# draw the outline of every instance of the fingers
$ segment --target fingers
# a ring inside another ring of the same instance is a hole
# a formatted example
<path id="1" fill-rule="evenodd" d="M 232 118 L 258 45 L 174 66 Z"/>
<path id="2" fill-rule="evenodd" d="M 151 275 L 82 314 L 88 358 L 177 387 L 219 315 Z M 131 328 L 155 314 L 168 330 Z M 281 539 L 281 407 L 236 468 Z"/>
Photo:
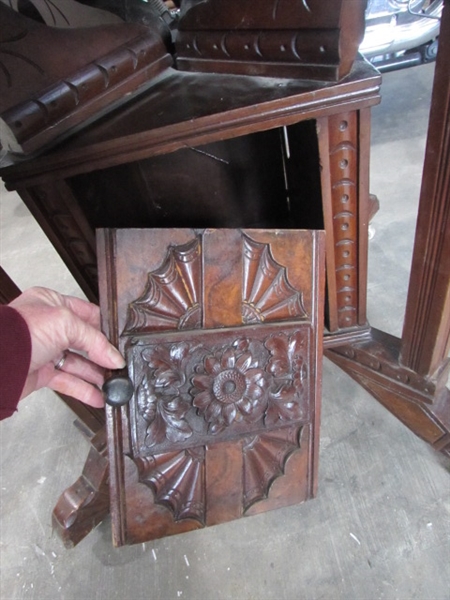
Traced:
<path id="1" fill-rule="evenodd" d="M 98 386 L 102 386 L 104 382 L 104 369 L 95 364 L 77 353 L 69 352 L 65 352 L 65 359 L 62 370 L 64 372 L 82 379 L 87 382 Z"/>
<path id="2" fill-rule="evenodd" d="M 95 328 L 100 330 L 100 310 L 98 306 L 82 299 L 70 296 L 63 296 L 60 297 L 63 305 L 68 308 L 81 319 Z"/>
<path id="3" fill-rule="evenodd" d="M 90 360 L 105 368 L 112 369 L 119 369 L 125 367 L 125 360 L 116 348 L 112 346 L 104 335 L 99 331 L 78 318 L 75 318 L 65 321 L 68 342 L 66 347 L 86 353 Z"/>
<path id="4" fill-rule="evenodd" d="M 48 384 L 48 386 L 55 391 L 72 397 L 90 406 L 97 408 L 102 408 L 104 405 L 103 395 L 99 389 L 93 385 L 69 373 L 61 371 L 57 371 Z"/>

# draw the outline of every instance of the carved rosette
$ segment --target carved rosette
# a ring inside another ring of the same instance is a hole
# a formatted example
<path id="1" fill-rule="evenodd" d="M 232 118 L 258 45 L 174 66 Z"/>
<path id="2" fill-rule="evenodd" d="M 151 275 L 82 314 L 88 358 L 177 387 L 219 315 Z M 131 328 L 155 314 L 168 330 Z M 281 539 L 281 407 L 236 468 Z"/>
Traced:
<path id="1" fill-rule="evenodd" d="M 275 333 L 261 339 L 244 337 L 236 339 L 230 338 L 219 344 L 209 344 L 215 338 L 213 333 L 204 342 L 184 341 L 137 346 L 133 360 L 136 395 L 137 428 L 138 434 L 137 446 L 140 450 L 164 448 L 170 443 L 194 443 L 224 433 L 258 430 L 305 418 L 308 364 L 309 329 Z"/>
<path id="2" fill-rule="evenodd" d="M 237 267 L 236 286 L 242 285 L 234 304 L 237 326 L 212 329 L 203 328 L 203 312 L 210 309 L 201 303 L 206 293 L 201 287 L 213 278 L 210 272 L 202 272 L 213 264 L 203 256 L 202 233 L 186 245 L 169 247 L 160 267 L 148 274 L 145 288 L 140 296 L 129 304 L 126 323 L 123 333 L 131 377 L 136 391 L 128 409 L 131 428 L 131 456 L 138 469 L 139 481 L 153 492 L 152 504 L 167 507 L 176 522 L 193 519 L 203 526 L 217 522 L 218 507 L 211 508 L 207 483 L 228 468 L 240 491 L 232 510 L 239 517 L 256 503 L 268 497 L 273 482 L 283 474 L 288 457 L 300 448 L 300 435 L 303 425 L 309 422 L 312 383 L 309 378 L 312 328 L 302 302 L 302 294 L 289 283 L 286 268 L 274 259 L 270 244 L 258 242 L 241 232 L 241 268 Z"/>

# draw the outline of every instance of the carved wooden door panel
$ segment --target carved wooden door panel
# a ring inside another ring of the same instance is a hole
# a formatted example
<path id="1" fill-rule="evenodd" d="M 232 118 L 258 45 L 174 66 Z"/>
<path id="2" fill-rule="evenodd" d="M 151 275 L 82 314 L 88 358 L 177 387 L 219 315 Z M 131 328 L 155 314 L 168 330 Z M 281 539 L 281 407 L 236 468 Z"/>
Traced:
<path id="1" fill-rule="evenodd" d="M 131 401 L 121 406 L 107 406 L 111 507 L 114 543 L 118 545 L 136 543 L 220 523 L 306 500 L 316 494 L 322 346 L 324 241 L 322 232 L 285 230 L 194 229 L 120 230 L 105 229 L 98 232 L 101 307 L 105 332 L 127 357 L 128 373 L 134 389 Z"/>

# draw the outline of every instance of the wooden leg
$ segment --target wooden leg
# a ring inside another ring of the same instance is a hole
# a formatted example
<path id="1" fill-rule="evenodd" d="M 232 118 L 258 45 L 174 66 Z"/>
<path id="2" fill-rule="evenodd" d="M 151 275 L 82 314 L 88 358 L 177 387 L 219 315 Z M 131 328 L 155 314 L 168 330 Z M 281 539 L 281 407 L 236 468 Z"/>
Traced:
<path id="1" fill-rule="evenodd" d="M 327 240 L 326 266 L 327 270 L 327 328 L 332 333 L 367 328 L 366 307 L 368 237 L 369 218 L 376 210 L 376 198 L 370 198 L 369 191 L 370 121 L 369 108 L 361 110 L 345 112 L 318 120 L 318 134 L 321 169 L 323 214 Z"/>
<path id="2" fill-rule="evenodd" d="M 415 433 L 438 450 L 450 456 L 450 392 L 445 386 L 447 380 L 449 369 L 445 368 L 438 372 L 435 377 L 425 377 L 402 365 L 400 361 L 401 340 L 381 331 L 372 329 L 368 340 L 327 349 L 326 356 L 345 371 Z"/>
<path id="3" fill-rule="evenodd" d="M 74 484 L 64 491 L 60 497 L 53 511 L 53 526 L 67 548 L 71 548 L 77 544 L 109 514 L 110 507 L 109 484 L 109 461 L 107 455 L 106 428 L 102 428 L 91 440 L 91 448 L 81 476 L 77 480 Z"/>
<path id="4" fill-rule="evenodd" d="M 448 355 L 450 347 L 450 82 L 448 75 L 450 68 L 450 3 L 444 7 L 430 114 L 430 120 L 410 281 L 402 339 L 398 340 L 386 334 L 372 330 L 370 341 L 345 345 L 328 350 L 328 357 L 339 365 L 412 430 L 439 450 L 450 456 L 450 392 L 446 385 L 450 369 Z"/>

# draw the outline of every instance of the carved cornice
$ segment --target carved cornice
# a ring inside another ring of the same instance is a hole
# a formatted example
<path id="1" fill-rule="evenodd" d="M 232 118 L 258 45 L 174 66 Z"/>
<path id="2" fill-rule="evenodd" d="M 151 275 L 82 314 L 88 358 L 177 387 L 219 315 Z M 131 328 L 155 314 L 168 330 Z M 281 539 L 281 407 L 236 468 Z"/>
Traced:
<path id="1" fill-rule="evenodd" d="M 128 24 L 110 25 L 84 29 L 62 30 L 48 27 L 17 14 L 0 2 L 0 14 L 3 32 L 0 36 L 0 107 L 1 143 L 4 149 L 18 154 L 35 152 L 75 127 L 83 126 L 129 98 L 129 96 L 158 73 L 173 63 L 158 35 L 143 27 Z"/>
<path id="2" fill-rule="evenodd" d="M 185 11 L 180 20 L 177 41 L 177 64 L 181 69 L 213 72 L 328 80 L 335 81 L 349 72 L 364 32 L 364 18 L 365 2 L 351 2 L 347 0 L 337 0 L 324 6 L 320 0 L 273 0 L 259 3 L 256 10 L 253 5 L 235 0 L 209 0 L 195 5 Z"/>

